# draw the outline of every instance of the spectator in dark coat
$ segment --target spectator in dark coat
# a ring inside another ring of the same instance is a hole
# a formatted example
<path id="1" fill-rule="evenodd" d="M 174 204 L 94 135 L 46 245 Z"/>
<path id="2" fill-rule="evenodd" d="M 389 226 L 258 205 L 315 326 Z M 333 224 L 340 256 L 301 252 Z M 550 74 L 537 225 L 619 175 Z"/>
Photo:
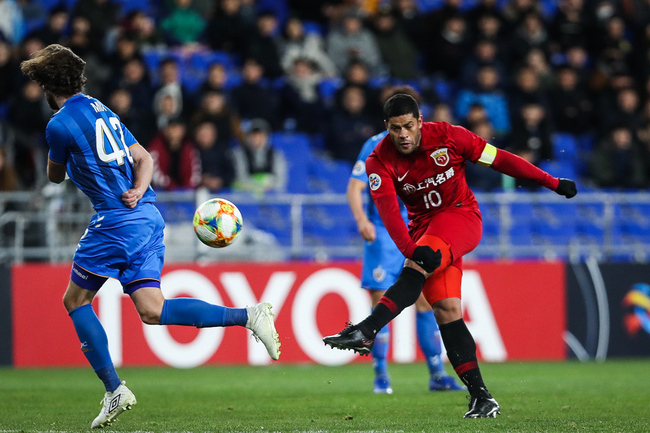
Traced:
<path id="1" fill-rule="evenodd" d="M 244 64 L 242 70 L 243 82 L 232 90 L 231 95 L 231 100 L 234 108 L 242 119 L 262 118 L 268 121 L 273 129 L 278 129 L 280 124 L 279 113 L 279 99 L 274 91 L 262 85 L 261 80 L 264 73 L 263 67 L 254 59 L 247 59 Z"/>
<path id="2" fill-rule="evenodd" d="M 314 70 L 312 63 L 303 58 L 298 58 L 294 60 L 294 65 L 293 69 L 286 79 L 286 82 L 281 91 L 282 97 L 282 117 L 286 119 L 290 118 L 295 120 L 295 130 L 301 132 L 313 134 L 322 132 L 324 127 L 324 120 L 326 112 L 324 103 L 319 92 L 318 85 L 322 78 L 322 76 Z"/>
<path id="3" fill-rule="evenodd" d="M 419 72 L 417 64 L 419 54 L 416 47 L 388 9 L 382 9 L 373 17 L 373 28 L 377 44 L 383 61 L 386 66 L 391 77 L 403 80 L 413 80 L 417 78 Z"/>
<path id="4" fill-rule="evenodd" d="M 640 188 L 647 185 L 647 174 L 642 149 L 629 128 L 623 125 L 618 125 L 610 131 L 606 138 L 602 140 L 592 156 L 591 165 L 591 176 L 598 186 L 603 187 L 626 188 Z"/>
<path id="5" fill-rule="evenodd" d="M 559 69 L 557 76 L 557 85 L 550 92 L 551 115 L 555 129 L 559 132 L 575 134 L 582 134 L 587 132 L 592 126 L 593 108 L 593 104 L 589 96 L 584 87 L 579 85 L 579 78 L 576 70 L 568 66 Z"/>
<path id="6" fill-rule="evenodd" d="M 280 61 L 279 46 L 279 38 L 277 30 L 278 24 L 276 16 L 272 13 L 268 12 L 264 12 L 258 16 L 255 30 L 251 32 L 251 35 L 247 43 L 246 51 L 246 57 L 254 59 L 264 68 L 264 76 L 271 79 L 279 78 L 283 73 Z"/>
<path id="7" fill-rule="evenodd" d="M 241 0 L 216 0 L 217 7 L 215 12 L 206 27 L 205 39 L 207 43 L 213 50 L 217 50 L 243 55 L 246 46 L 247 36 L 251 30 L 241 12 Z"/>
<path id="8" fill-rule="evenodd" d="M 72 14 L 73 18 L 78 17 L 82 17 L 86 19 L 90 26 L 90 43 L 92 48 L 103 53 L 105 38 L 110 29 L 117 28 L 120 9 L 119 4 L 109 0 L 78 0 Z"/>
<path id="9" fill-rule="evenodd" d="M 194 139 L 199 152 L 201 163 L 201 179 L 199 185 L 213 192 L 230 187 L 234 178 L 234 171 L 233 162 L 229 147 L 227 142 L 220 142 L 220 137 L 216 125 L 209 121 L 203 121 L 196 126 L 193 133 Z"/>
<path id="10" fill-rule="evenodd" d="M 328 134 L 326 148 L 331 154 L 333 158 L 346 161 L 354 164 L 363 144 L 367 138 L 378 132 L 375 128 L 375 124 L 372 118 L 366 114 L 365 107 L 367 103 L 362 88 L 351 86 L 345 89 L 342 100 L 343 104 L 342 108 L 335 110 L 328 127 Z"/>
<path id="11" fill-rule="evenodd" d="M 60 43 L 67 37 L 65 33 L 68 27 L 69 15 L 68 11 L 64 5 L 58 5 L 50 10 L 46 23 L 44 26 L 32 32 L 32 35 L 42 40 L 45 45 Z"/>

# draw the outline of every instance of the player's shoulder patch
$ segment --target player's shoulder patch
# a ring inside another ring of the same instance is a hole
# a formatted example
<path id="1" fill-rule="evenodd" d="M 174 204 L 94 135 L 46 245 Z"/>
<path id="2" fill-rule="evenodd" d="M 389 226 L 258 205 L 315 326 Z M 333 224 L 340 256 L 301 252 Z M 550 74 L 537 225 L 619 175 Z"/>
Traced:
<path id="1" fill-rule="evenodd" d="M 370 189 L 374 191 L 378 189 L 381 185 L 382 181 L 381 182 L 381 178 L 378 174 L 374 173 L 371 173 L 368 178 L 369 179 L 369 183 Z"/>
<path id="2" fill-rule="evenodd" d="M 355 176 L 359 176 L 365 173 L 365 162 L 361 160 L 358 160 L 353 167 L 352 174 Z"/>

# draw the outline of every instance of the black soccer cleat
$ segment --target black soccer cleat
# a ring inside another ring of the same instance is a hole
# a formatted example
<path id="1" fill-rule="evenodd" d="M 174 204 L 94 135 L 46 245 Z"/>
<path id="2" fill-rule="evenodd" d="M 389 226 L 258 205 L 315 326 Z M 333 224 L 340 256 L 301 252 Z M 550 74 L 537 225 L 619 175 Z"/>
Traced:
<path id="1" fill-rule="evenodd" d="M 324 337 L 323 342 L 331 347 L 346 350 L 352 350 L 362 355 L 366 356 L 370 354 L 374 344 L 374 340 L 366 338 L 359 328 L 354 325 L 349 324 L 346 328 L 337 334 Z"/>
<path id="2" fill-rule="evenodd" d="M 478 393 L 470 398 L 469 408 L 468 412 L 464 416 L 464 418 L 496 418 L 496 416 L 500 414 L 500 407 L 498 403 L 485 388 L 481 388 Z"/>

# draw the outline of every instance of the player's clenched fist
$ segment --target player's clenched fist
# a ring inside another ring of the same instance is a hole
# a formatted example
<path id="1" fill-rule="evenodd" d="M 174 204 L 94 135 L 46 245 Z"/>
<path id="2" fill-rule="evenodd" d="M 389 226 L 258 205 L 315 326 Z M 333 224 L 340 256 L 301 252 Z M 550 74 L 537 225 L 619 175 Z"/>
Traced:
<path id="1" fill-rule="evenodd" d="M 555 191 L 557 194 L 565 196 L 566 198 L 570 198 L 574 197 L 577 193 L 577 188 L 575 183 L 573 180 L 565 178 L 560 178 L 558 186 Z"/>

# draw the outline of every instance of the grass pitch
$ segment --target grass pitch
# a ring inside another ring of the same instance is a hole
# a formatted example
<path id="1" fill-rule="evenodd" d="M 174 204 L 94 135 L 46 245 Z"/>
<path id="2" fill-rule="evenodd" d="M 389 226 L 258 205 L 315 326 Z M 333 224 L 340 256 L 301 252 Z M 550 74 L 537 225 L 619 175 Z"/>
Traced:
<path id="1" fill-rule="evenodd" d="M 587 362 L 482 364 L 482 371 L 490 390 L 501 405 L 502 415 L 495 419 L 462 420 L 467 407 L 466 392 L 428 392 L 426 368 L 423 364 L 390 365 L 394 395 L 375 395 L 371 392 L 373 372 L 367 363 L 339 367 L 280 365 L 265 367 L 204 367 L 187 370 L 164 368 L 123 368 L 118 372 L 137 396 L 138 403 L 133 410 L 125 413 L 109 429 L 113 431 L 192 432 L 218 431 L 223 432 L 579 432 L 650 432 L 650 360 Z M 90 369 L 13 370 L 0 368 L 0 431 L 87 431 L 100 408 L 99 401 L 103 396 L 103 388 Z"/>

